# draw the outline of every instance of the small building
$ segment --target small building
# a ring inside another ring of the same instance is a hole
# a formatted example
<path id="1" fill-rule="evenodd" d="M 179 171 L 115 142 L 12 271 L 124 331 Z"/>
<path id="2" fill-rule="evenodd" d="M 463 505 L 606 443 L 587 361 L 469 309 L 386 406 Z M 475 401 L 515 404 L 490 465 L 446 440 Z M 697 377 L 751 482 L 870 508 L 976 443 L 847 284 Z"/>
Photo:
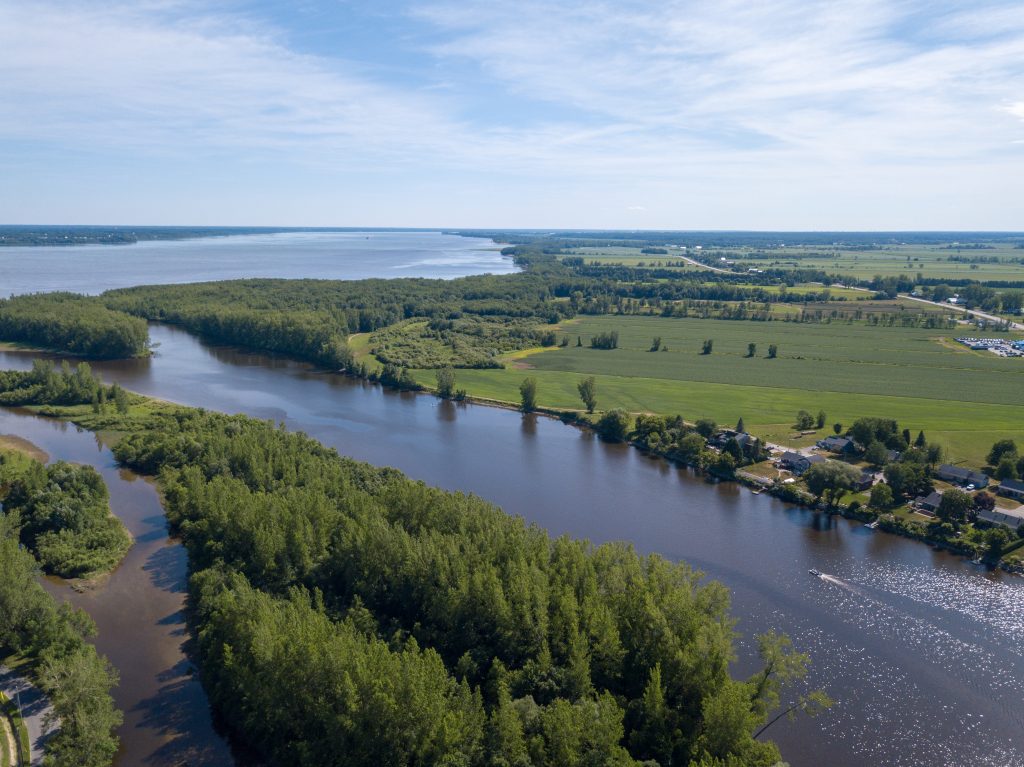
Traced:
<path id="1" fill-rule="evenodd" d="M 962 486 L 973 485 L 978 489 L 983 489 L 987 487 L 990 481 L 988 476 L 982 473 L 969 469 L 948 464 L 943 464 L 938 469 L 936 473 L 939 478 L 951 483 Z"/>
<path id="2" fill-rule="evenodd" d="M 862 471 L 861 475 L 854 483 L 854 489 L 860 492 L 861 491 L 869 490 L 875 484 L 875 476 L 874 472 L 868 471 Z"/>
<path id="3" fill-rule="evenodd" d="M 734 431 L 736 430 L 726 429 L 718 432 L 709 439 L 709 444 L 720 449 L 724 448 L 730 439 L 735 440 L 740 448 L 745 451 L 747 447 L 755 442 L 757 439 L 748 433 Z"/>
<path id="4" fill-rule="evenodd" d="M 942 497 L 942 493 L 938 491 L 933 491 L 927 496 L 918 497 L 913 504 L 920 512 L 933 517 L 941 502 Z"/>
<path id="5" fill-rule="evenodd" d="M 831 436 L 817 442 L 817 447 L 827 450 L 834 453 L 845 454 L 849 454 L 856 451 L 856 446 L 853 440 L 847 437 L 837 436 Z"/>
<path id="6" fill-rule="evenodd" d="M 901 453 L 900 451 L 889 449 L 891 450 L 887 450 L 886 457 L 886 463 L 893 463 L 899 460 Z"/>
<path id="7" fill-rule="evenodd" d="M 825 462 L 827 459 L 819 455 L 806 456 L 792 451 L 788 451 L 781 456 L 780 464 L 791 471 L 798 476 L 803 474 L 813 465 Z"/>
<path id="8" fill-rule="evenodd" d="M 1001 480 L 1000 486 L 998 486 L 997 491 L 1000 495 L 1024 501 L 1024 481 L 1011 479 Z"/>
<path id="9" fill-rule="evenodd" d="M 994 508 L 990 510 L 979 510 L 977 513 L 979 520 L 983 520 L 993 525 L 1000 525 L 1016 531 L 1024 522 L 1024 510 L 1019 508 L 1012 510 Z"/>

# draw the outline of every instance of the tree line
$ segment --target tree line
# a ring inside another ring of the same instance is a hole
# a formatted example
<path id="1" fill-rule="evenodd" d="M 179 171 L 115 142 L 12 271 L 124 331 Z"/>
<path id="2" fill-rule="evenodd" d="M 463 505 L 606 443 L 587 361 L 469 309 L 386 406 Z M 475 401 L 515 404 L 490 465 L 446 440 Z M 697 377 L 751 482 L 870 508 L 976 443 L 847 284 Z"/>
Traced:
<path id="1" fill-rule="evenodd" d="M 22 296 L 0 300 L 0 340 L 22 343 L 96 359 L 110 359 L 140 356 L 148 352 L 148 329 L 145 321 L 122 312 L 109 309 L 93 298 L 69 293 L 50 293 Z"/>

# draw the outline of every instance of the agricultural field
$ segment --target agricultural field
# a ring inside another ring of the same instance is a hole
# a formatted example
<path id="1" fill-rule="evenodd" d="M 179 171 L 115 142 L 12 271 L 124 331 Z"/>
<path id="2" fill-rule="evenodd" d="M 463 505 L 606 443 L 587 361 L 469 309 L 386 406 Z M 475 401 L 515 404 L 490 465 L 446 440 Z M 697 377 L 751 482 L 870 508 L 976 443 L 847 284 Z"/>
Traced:
<path id="1" fill-rule="evenodd" d="M 607 246 L 587 247 L 567 248 L 559 253 L 559 257 L 581 257 L 587 264 L 594 263 L 605 265 L 620 265 L 632 267 L 651 267 L 656 268 L 669 267 L 690 272 L 706 269 L 679 258 L 685 252 L 678 248 L 666 248 L 667 253 L 643 253 L 641 247 Z"/>
<path id="2" fill-rule="evenodd" d="M 560 409 L 580 409 L 576 383 L 585 375 L 597 378 L 599 408 L 684 415 L 689 421 L 706 416 L 731 427 L 741 415 L 749 431 L 782 444 L 809 444 L 814 436 L 795 437 L 792 426 L 797 410 L 826 411 L 829 434 L 832 422 L 850 423 L 860 416 L 890 417 L 944 445 L 952 458 L 980 465 L 992 442 L 1004 436 L 1024 441 L 1024 362 L 966 349 L 949 340 L 957 331 L 831 323 L 752 322 L 644 317 L 604 316 L 580 318 L 563 323 L 558 332 L 571 337 L 569 347 L 516 354 L 502 370 L 458 370 L 457 381 L 471 396 L 518 402 L 518 385 L 527 374 L 537 378 L 540 405 Z M 587 347 L 591 335 L 613 330 L 619 333 L 619 349 L 599 350 Z M 415 371 L 417 381 L 432 386 L 432 371 Z M 654 337 L 658 335 L 667 351 L 649 352 Z M 770 343 L 779 346 L 777 359 L 766 358 Z M 712 354 L 701 354 L 702 343 L 713 339 Z M 749 343 L 757 344 L 755 356 L 747 357 Z M 585 346 L 575 347 L 579 336 Z"/>
<path id="3" fill-rule="evenodd" d="M 869 281 L 874 275 L 891 276 L 916 276 L 919 271 L 925 279 L 968 279 L 980 281 L 1024 281 L 1024 250 L 1009 244 L 995 244 L 991 248 L 977 249 L 969 248 L 949 249 L 945 246 L 893 246 L 877 250 L 830 249 L 808 246 L 787 247 L 763 251 L 747 250 L 738 255 L 736 263 L 745 267 L 820 269 L 832 274 L 838 274 Z M 994 258 L 996 263 L 985 263 Z"/>

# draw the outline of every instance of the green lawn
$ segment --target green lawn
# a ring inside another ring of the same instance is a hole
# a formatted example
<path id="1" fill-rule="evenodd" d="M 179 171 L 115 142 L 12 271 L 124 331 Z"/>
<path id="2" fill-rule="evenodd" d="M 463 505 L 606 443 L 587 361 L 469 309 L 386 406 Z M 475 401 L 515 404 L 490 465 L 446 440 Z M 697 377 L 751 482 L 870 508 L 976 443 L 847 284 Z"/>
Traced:
<path id="1" fill-rule="evenodd" d="M 829 428 L 836 421 L 848 424 L 860 416 L 892 417 L 915 432 L 922 428 L 931 439 L 944 444 L 953 458 L 979 464 L 993 441 L 1006 436 L 1024 442 L 1024 360 L 1004 360 L 986 352 L 972 352 L 949 344 L 950 331 L 845 324 L 810 324 L 608 316 L 583 318 L 564 324 L 562 331 L 587 343 L 591 335 L 607 330 L 618 330 L 620 348 L 609 351 L 570 347 L 521 356 L 502 370 L 458 370 L 458 384 L 473 396 L 518 402 L 518 385 L 527 374 L 537 377 L 540 404 L 556 408 L 580 408 L 576 384 L 584 374 L 597 377 L 599 409 L 623 408 L 632 412 L 680 413 L 690 421 L 707 416 L 730 426 L 742 415 L 748 429 L 765 438 L 788 444 L 805 444 L 814 438 L 793 439 L 792 423 L 798 410 L 827 411 Z M 653 336 L 660 336 L 669 352 L 647 352 Z M 433 385 L 433 371 L 416 371 L 419 382 Z M 703 339 L 714 339 L 712 355 L 700 354 Z M 779 359 L 764 358 L 771 342 L 779 346 Z M 757 343 L 757 356 L 746 358 L 747 343 Z"/>

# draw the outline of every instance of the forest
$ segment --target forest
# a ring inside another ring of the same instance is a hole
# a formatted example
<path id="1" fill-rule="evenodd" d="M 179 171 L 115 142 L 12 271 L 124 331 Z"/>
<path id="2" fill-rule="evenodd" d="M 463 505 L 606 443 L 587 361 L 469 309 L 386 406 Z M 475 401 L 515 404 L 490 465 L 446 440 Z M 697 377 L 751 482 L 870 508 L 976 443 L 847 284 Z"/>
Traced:
<path id="1" fill-rule="evenodd" d="M 91 467 L 58 462 L 47 467 L 35 460 L 16 461 L 0 453 L 0 513 L 12 527 L 21 528 L 19 537 L 23 545 L 36 556 L 44 572 L 66 578 L 84 577 L 110 570 L 118 564 L 132 545 L 131 538 L 121 522 L 110 513 L 108 490 L 101 476 Z"/>
<path id="2" fill-rule="evenodd" d="M 803 676 L 807 660 L 781 636 L 760 637 L 765 666 L 748 681 L 729 677 L 735 639 L 727 590 L 684 565 L 637 553 L 626 544 L 593 545 L 564 537 L 555 539 L 477 498 L 431 488 L 393 471 L 351 461 L 307 437 L 252 418 L 176 408 L 121 427 L 130 432 L 114 448 L 118 460 L 137 471 L 159 476 L 169 521 L 182 538 L 190 558 L 190 621 L 196 635 L 203 680 L 214 706 L 237 735 L 276 765 L 320 765 L 345 754 L 347 764 L 583 765 L 616 764 L 771 765 L 780 758 L 775 746 L 754 736 L 786 694 L 786 703 L 812 712 L 822 699 L 793 697 L 788 685 Z"/>
<path id="3" fill-rule="evenodd" d="M 21 546 L 15 515 L 0 514 L 0 657 L 12 653 L 25 662 L 21 669 L 29 673 L 49 699 L 60 722 L 59 732 L 46 743 L 47 764 L 56 767 L 110 767 L 119 742 L 114 731 L 121 721 L 121 713 L 115 708 L 109 691 L 118 683 L 118 674 L 87 640 L 95 634 L 95 626 L 87 614 L 64 603 L 58 606 L 39 583 L 39 565 L 30 552 Z"/>
<path id="4" fill-rule="evenodd" d="M 148 352 L 148 329 L 145 321 L 121 312 L 108 309 L 94 298 L 68 293 L 50 293 L 21 296 L 0 300 L 0 340 L 19 343 L 96 359 L 113 359 L 140 356 Z"/>

